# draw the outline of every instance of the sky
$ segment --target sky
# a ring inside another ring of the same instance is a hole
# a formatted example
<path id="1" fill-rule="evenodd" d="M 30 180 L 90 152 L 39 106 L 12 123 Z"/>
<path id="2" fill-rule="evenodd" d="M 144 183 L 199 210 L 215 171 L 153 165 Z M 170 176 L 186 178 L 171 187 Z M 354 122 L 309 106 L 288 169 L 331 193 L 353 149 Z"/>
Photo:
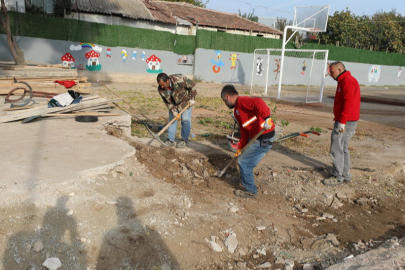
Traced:
<path id="1" fill-rule="evenodd" d="M 254 12 L 255 15 L 261 17 L 282 17 L 292 21 L 294 17 L 294 7 L 321 6 L 330 5 L 329 17 L 331 16 L 337 11 L 343 11 L 347 7 L 350 12 L 358 16 L 367 15 L 373 15 L 375 12 L 380 11 L 388 12 L 394 9 L 403 16 L 405 16 L 405 0 L 343 0 L 330 2 L 317 0 L 308 1 L 300 0 L 281 0 L 276 1 L 262 0 L 208 0 L 207 8 L 220 11 L 238 14 L 239 9 L 242 14 Z"/>

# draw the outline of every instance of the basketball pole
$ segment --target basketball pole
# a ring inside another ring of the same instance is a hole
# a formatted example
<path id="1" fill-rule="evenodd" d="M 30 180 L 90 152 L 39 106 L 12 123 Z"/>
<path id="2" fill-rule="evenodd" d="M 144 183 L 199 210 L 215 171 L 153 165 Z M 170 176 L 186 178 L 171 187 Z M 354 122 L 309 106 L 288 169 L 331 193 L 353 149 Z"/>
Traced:
<path id="1" fill-rule="evenodd" d="M 296 32 L 300 30 L 307 31 L 308 31 L 308 28 L 298 27 L 290 26 L 286 26 L 284 29 L 283 39 L 282 46 L 280 70 L 279 78 L 278 91 L 277 95 L 277 99 L 280 99 L 281 91 L 281 87 L 283 72 L 284 60 L 285 50 L 285 46 L 288 41 L 293 37 Z M 287 42 L 286 39 L 288 29 L 294 29 L 295 31 L 288 40 Z"/>

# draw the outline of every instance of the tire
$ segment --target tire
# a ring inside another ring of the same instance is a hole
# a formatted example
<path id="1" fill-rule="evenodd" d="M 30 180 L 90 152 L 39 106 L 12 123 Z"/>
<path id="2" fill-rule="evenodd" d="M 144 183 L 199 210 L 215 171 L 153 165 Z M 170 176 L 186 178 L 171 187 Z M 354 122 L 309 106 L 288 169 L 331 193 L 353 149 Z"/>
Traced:
<path id="1" fill-rule="evenodd" d="M 75 119 L 77 122 L 96 122 L 98 121 L 98 117 L 96 116 L 76 116 Z"/>
<path id="2" fill-rule="evenodd" d="M 232 152 L 236 152 L 239 147 L 239 141 L 236 141 L 228 138 L 228 147 Z M 236 132 L 233 135 L 234 138 L 239 139 L 240 139 L 240 133 Z"/>

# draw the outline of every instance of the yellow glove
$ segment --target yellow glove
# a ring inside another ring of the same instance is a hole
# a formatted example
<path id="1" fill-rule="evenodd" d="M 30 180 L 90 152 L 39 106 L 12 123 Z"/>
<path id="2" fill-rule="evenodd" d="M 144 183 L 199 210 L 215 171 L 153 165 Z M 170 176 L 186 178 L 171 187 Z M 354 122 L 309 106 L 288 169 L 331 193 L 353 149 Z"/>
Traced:
<path id="1" fill-rule="evenodd" d="M 272 128 L 273 124 L 272 120 L 269 116 L 269 118 L 265 119 L 264 128 L 265 129 L 267 130 Z"/>
<path id="2" fill-rule="evenodd" d="M 238 149 L 235 154 L 235 157 L 237 157 L 241 155 L 241 149 Z"/>
<path id="3" fill-rule="evenodd" d="M 176 121 L 180 119 L 181 115 L 176 111 L 172 111 L 172 113 L 174 117 L 176 120 Z"/>

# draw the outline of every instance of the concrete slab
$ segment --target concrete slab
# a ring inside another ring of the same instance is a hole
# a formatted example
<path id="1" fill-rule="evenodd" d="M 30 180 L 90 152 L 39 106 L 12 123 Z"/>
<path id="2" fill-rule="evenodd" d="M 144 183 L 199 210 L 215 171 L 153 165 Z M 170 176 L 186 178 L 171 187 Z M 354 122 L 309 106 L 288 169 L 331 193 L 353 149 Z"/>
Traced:
<path id="1" fill-rule="evenodd" d="M 99 122 L 89 123 L 77 122 L 74 117 L 64 118 L 42 118 L 37 121 L 21 124 L 21 121 L 0 124 L 0 136 L 1 140 L 0 149 L 0 190 L 3 188 L 15 194 L 25 193 L 39 183 L 59 183 L 92 176 L 97 173 L 105 173 L 112 168 L 123 163 L 124 159 L 135 154 L 135 149 L 124 141 L 113 136 L 106 134 L 105 126 L 113 125 L 121 129 L 128 135 L 130 131 L 131 117 L 122 111 L 120 116 L 113 116 L 99 117 Z M 4 105 L 4 97 L 0 97 L 0 109 L 10 104 Z"/>

